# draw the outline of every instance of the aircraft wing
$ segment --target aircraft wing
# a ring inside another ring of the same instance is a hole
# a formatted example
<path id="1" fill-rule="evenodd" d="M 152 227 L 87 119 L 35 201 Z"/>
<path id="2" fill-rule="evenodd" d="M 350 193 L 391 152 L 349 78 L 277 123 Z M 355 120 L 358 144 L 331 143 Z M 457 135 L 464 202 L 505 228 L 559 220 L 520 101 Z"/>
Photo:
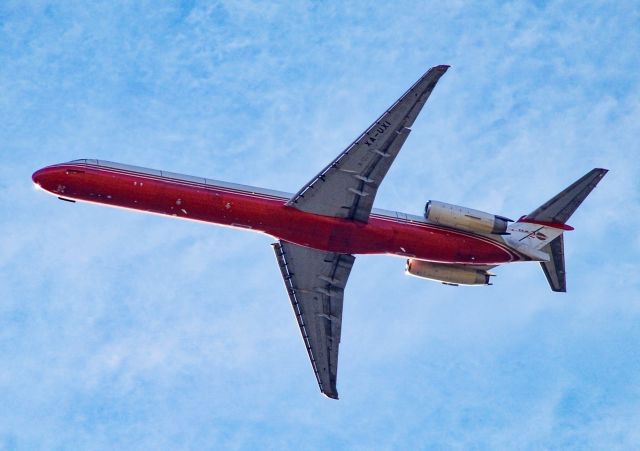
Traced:
<path id="1" fill-rule="evenodd" d="M 315 214 L 350 219 L 367 223 L 377 190 L 383 179 L 408 136 L 412 125 L 431 93 L 439 79 L 447 70 L 449 66 L 441 65 L 430 69 L 401 97 L 335 159 L 288 201 L 287 205 Z"/>
<path id="2" fill-rule="evenodd" d="M 338 353 L 341 331 L 343 296 L 345 286 L 355 259 L 352 255 L 320 251 L 283 241 L 273 244 L 274 250 L 297 321 L 321 392 L 331 398 L 338 399 L 336 384 Z"/>

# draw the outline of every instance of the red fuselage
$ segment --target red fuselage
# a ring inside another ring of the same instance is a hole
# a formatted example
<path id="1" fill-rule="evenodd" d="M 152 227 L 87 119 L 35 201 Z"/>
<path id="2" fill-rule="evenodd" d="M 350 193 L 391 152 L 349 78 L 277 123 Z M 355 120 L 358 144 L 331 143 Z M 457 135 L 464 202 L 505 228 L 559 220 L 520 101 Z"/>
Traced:
<path id="1" fill-rule="evenodd" d="M 387 254 L 409 257 L 436 262 L 479 265 L 486 264 L 499 264 L 522 260 L 521 256 L 504 244 L 499 236 L 479 235 L 431 224 L 418 216 L 374 209 L 367 224 L 349 220 L 312 214 L 284 205 L 292 195 L 263 189 L 96 160 L 80 160 L 46 167 L 32 174 L 34 182 L 45 190 L 61 198 L 97 203 L 262 232 L 279 239 L 322 250 L 350 254 Z"/>

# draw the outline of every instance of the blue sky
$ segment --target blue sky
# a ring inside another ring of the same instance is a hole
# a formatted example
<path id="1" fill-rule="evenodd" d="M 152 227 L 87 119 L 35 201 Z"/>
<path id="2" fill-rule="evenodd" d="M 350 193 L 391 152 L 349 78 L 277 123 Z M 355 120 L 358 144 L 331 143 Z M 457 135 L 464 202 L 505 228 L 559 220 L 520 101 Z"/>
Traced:
<path id="1" fill-rule="evenodd" d="M 373 3 L 313 2 L 6 2 L 0 6 L 0 280 L 0 449 L 320 449 L 630 449 L 640 444 L 640 240 L 636 218 L 640 216 L 638 138 L 640 134 L 640 11 L 636 2 L 413 2 Z M 566 236 L 568 294 L 552 294 L 537 264 L 500 267 L 493 287 L 455 288 L 404 276 L 404 261 L 386 257 L 358 257 L 347 288 L 338 385 L 342 399 L 336 403 L 319 395 L 267 236 L 87 205 L 62 203 L 33 189 L 30 174 L 42 166 L 78 158 L 98 158 L 295 192 L 339 152 L 431 65 L 450 64 L 376 198 L 376 206 L 419 214 L 430 198 L 514 217 L 530 211 L 595 166 L 612 170 L 569 222 L 577 229 Z"/>

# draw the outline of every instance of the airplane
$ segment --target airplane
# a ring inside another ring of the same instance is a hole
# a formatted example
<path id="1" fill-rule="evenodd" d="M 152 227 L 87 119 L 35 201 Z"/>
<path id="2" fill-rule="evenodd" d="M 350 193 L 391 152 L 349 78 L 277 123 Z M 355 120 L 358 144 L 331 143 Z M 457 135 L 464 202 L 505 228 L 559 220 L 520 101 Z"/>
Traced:
<path id="1" fill-rule="evenodd" d="M 377 190 L 409 135 L 413 124 L 448 65 L 439 65 L 430 69 L 341 153 L 295 194 L 94 159 L 81 159 L 45 167 L 31 176 L 36 186 L 64 201 L 94 203 L 222 225 L 266 234 L 278 240 L 272 246 L 320 392 L 329 398 L 338 399 L 336 380 L 345 286 L 355 261 L 354 255 L 382 254 L 406 258 L 406 274 L 452 285 L 491 285 L 491 269 L 499 265 L 516 262 L 539 262 L 552 291 L 566 292 L 563 232 L 573 230 L 566 222 L 606 173 L 607 169 L 595 168 L 538 208 L 514 221 L 505 217 L 433 200 L 426 203 L 424 216 L 372 208 Z"/>

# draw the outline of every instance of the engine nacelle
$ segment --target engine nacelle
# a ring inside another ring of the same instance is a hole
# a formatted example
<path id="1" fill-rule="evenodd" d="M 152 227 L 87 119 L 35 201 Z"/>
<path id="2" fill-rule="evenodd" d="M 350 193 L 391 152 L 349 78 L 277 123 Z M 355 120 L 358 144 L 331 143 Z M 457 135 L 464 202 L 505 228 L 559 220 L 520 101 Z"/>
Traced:
<path id="1" fill-rule="evenodd" d="M 419 277 L 442 282 L 447 284 L 462 285 L 490 285 L 490 280 L 491 274 L 484 270 L 472 268 L 467 268 L 463 266 L 434 263 L 412 259 L 407 259 L 406 272 L 411 275 Z"/>
<path id="2" fill-rule="evenodd" d="M 425 207 L 425 218 L 434 223 L 466 231 L 482 233 L 502 234 L 506 234 L 508 222 L 514 222 L 507 218 L 464 207 L 449 204 L 442 202 L 430 200 Z"/>

